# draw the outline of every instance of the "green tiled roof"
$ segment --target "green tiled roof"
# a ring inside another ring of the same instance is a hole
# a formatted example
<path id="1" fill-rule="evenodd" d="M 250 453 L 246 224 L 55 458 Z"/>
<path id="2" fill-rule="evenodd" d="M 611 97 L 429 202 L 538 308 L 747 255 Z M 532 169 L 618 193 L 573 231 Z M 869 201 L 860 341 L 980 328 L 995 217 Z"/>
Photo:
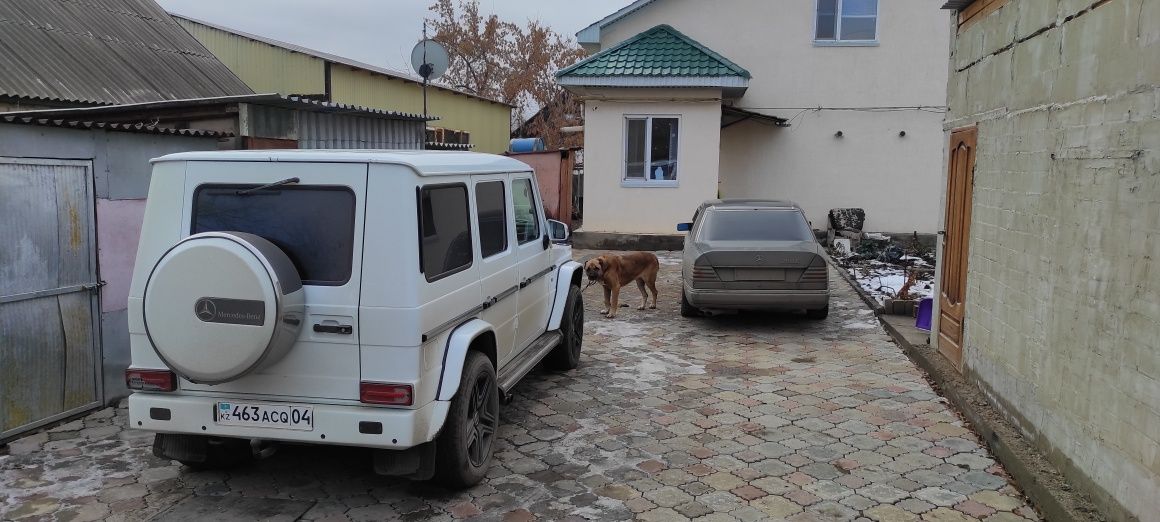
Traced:
<path id="1" fill-rule="evenodd" d="M 659 25 L 557 72 L 556 77 L 572 76 L 577 77 L 724 77 L 731 76 L 749 79 L 751 74 L 740 66 L 667 25 Z"/>

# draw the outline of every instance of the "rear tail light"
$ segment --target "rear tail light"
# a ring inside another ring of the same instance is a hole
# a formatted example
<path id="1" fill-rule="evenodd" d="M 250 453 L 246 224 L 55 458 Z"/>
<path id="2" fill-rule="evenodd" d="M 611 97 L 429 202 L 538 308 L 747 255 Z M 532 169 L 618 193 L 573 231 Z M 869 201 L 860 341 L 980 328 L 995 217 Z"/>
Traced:
<path id="1" fill-rule="evenodd" d="M 820 258 L 816 258 L 814 262 L 804 271 L 800 279 L 800 282 L 826 282 L 828 277 L 828 269 L 825 261 Z"/>
<path id="2" fill-rule="evenodd" d="M 693 282 L 710 282 L 719 281 L 719 279 L 714 268 L 710 266 L 702 266 L 694 265 L 692 272 Z"/>
<path id="3" fill-rule="evenodd" d="M 125 371 L 125 381 L 128 388 L 132 390 L 171 392 L 175 390 L 177 381 L 175 375 L 172 371 L 162 370 L 134 369 L 130 368 Z"/>
<path id="4" fill-rule="evenodd" d="M 409 406 L 413 404 L 413 390 L 411 385 L 405 384 L 398 384 L 371 382 L 360 382 L 360 402 L 370 404 L 390 405 L 399 406 Z"/>

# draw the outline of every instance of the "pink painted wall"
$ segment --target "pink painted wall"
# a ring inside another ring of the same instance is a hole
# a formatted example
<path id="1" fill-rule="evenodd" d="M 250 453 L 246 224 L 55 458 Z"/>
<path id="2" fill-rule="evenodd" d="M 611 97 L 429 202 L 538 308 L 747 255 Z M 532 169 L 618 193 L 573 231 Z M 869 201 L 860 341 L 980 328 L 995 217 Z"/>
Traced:
<path id="1" fill-rule="evenodd" d="M 101 309 L 103 313 L 127 309 L 127 299 L 145 208 L 146 199 L 118 200 L 96 199 L 99 274 L 101 279 L 107 283 L 101 292 Z"/>
<path id="2" fill-rule="evenodd" d="M 537 181 L 542 196 L 546 214 L 552 219 L 558 219 L 559 211 L 559 198 L 555 196 L 560 192 L 560 151 L 551 151 L 524 153 L 513 153 L 509 155 L 514 158 L 530 165 L 536 173 Z"/>
<path id="3" fill-rule="evenodd" d="M 571 226 L 571 186 L 562 186 L 563 180 L 571 180 L 571 169 L 572 161 L 571 154 L 566 160 L 559 149 L 550 151 L 522 153 L 506 153 L 511 157 L 530 165 L 534 170 L 548 218 L 559 220 Z"/>

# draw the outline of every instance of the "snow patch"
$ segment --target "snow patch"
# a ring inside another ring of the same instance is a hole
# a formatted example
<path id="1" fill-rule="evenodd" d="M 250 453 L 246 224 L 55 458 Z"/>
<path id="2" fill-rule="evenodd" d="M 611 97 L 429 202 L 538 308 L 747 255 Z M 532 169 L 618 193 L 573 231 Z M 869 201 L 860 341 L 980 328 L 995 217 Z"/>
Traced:
<path id="1" fill-rule="evenodd" d="M 704 366 L 690 363 L 679 357 L 668 354 L 656 352 L 642 352 L 639 359 L 627 366 L 618 368 L 612 375 L 613 378 L 624 379 L 640 382 L 649 382 L 669 380 L 674 376 L 681 375 L 697 375 L 706 373 Z"/>
<path id="2" fill-rule="evenodd" d="M 848 321 L 842 325 L 842 328 L 859 330 L 860 329 L 875 329 L 879 326 L 877 322 L 853 321 Z"/>

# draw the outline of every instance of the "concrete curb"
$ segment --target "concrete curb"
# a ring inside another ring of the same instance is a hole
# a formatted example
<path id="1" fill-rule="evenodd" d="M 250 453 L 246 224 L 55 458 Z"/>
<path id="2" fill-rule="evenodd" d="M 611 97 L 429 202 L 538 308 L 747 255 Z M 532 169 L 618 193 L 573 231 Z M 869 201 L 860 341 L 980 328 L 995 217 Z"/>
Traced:
<path id="1" fill-rule="evenodd" d="M 970 383 L 932 346 L 915 344 L 907 340 L 903 331 L 880 315 L 880 320 L 887 332 L 903 350 L 926 374 L 935 387 L 968 422 L 1011 476 L 1015 483 L 1047 521 L 1104 521 L 1104 517 L 1091 501 L 1070 484 L 1026 438 L 998 412 L 992 408 L 982 391 Z"/>
<path id="2" fill-rule="evenodd" d="M 865 303 L 869 307 L 873 310 L 876 316 L 880 316 L 884 314 L 884 309 L 883 305 L 865 291 L 849 273 L 847 269 L 837 264 L 828 256 L 826 256 L 827 261 L 842 277 L 849 284 Z"/>

